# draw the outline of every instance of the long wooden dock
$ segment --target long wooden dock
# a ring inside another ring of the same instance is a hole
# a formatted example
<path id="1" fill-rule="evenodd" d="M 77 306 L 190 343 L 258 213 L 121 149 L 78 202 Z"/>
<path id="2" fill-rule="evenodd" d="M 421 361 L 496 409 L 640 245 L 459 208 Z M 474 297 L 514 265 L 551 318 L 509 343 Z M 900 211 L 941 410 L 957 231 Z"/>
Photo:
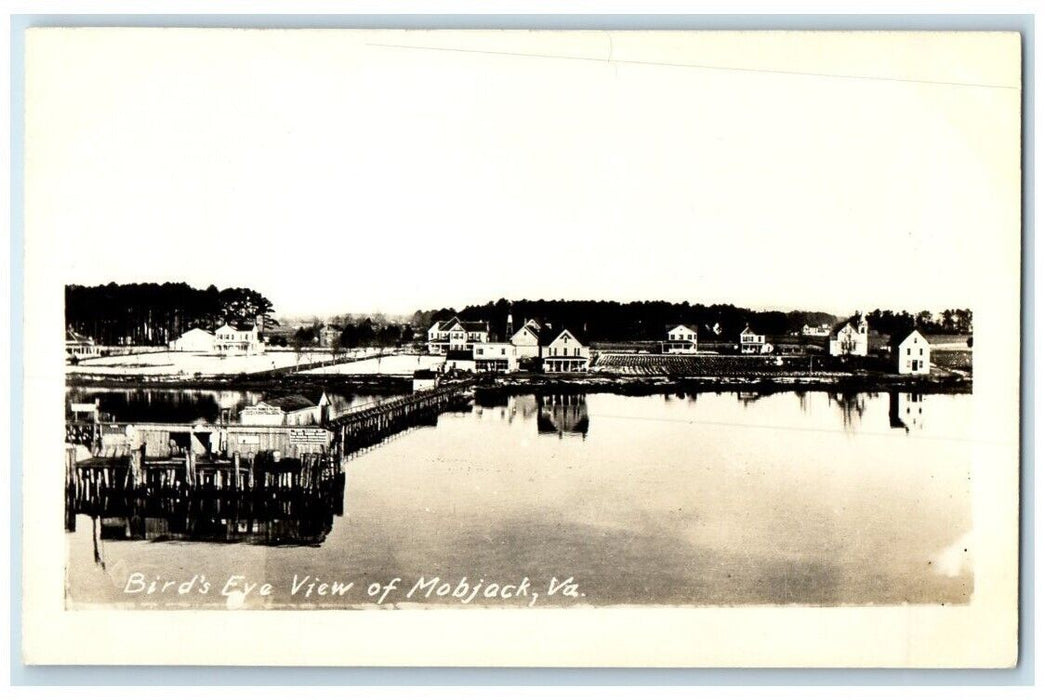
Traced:
<path id="1" fill-rule="evenodd" d="M 331 419 L 325 427 L 333 432 L 333 448 L 341 458 L 379 443 L 387 438 L 408 428 L 426 424 L 434 424 L 439 414 L 445 411 L 466 406 L 471 397 L 471 382 L 460 382 L 431 389 L 418 391 L 410 395 L 373 405 L 356 408 Z"/>

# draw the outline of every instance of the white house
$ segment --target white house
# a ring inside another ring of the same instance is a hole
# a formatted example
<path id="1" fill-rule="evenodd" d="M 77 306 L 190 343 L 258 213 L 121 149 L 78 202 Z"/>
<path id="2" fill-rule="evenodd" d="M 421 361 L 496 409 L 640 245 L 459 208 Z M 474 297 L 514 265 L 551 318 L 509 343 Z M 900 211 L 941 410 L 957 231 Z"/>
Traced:
<path id="1" fill-rule="evenodd" d="M 186 332 L 169 344 L 170 350 L 180 352 L 195 352 L 212 353 L 215 349 L 215 338 L 214 334 L 199 328 L 193 328 Z"/>
<path id="2" fill-rule="evenodd" d="M 857 317 L 854 317 L 838 325 L 834 330 L 829 345 L 829 355 L 834 356 L 868 356 L 868 326 L 865 314 L 861 314 Z"/>
<path id="3" fill-rule="evenodd" d="M 258 324 L 242 325 L 232 325 L 227 323 L 215 331 L 215 341 L 214 348 L 217 353 L 224 355 L 255 355 L 264 353 L 264 348 L 260 339 Z"/>
<path id="4" fill-rule="evenodd" d="M 903 339 L 896 347 L 896 356 L 899 374 L 928 374 L 930 370 L 931 348 L 929 342 L 915 329 Z"/>
<path id="5" fill-rule="evenodd" d="M 666 354 L 697 354 L 697 331 L 691 327 L 686 325 L 678 325 L 668 330 L 667 335 L 667 341 L 662 343 L 662 352 Z"/>
<path id="6" fill-rule="evenodd" d="M 477 321 L 462 321 L 456 316 L 447 321 L 434 323 L 428 330 L 428 349 L 430 354 L 444 354 L 453 350 L 466 350 L 470 352 L 475 344 L 489 342 L 489 331 L 488 326 L 485 322 Z"/>
<path id="7" fill-rule="evenodd" d="M 740 352 L 743 354 L 761 354 L 765 352 L 771 352 L 772 348 L 767 346 L 765 334 L 756 333 L 750 326 L 745 326 L 740 335 Z"/>
<path id="8" fill-rule="evenodd" d="M 556 330 L 549 328 L 544 328 L 541 333 L 541 354 L 543 370 L 550 373 L 567 372 L 582 372 L 587 370 L 590 354 L 589 348 L 573 333 L 567 329 Z"/>
<path id="9" fill-rule="evenodd" d="M 518 348 L 509 342 L 487 342 L 483 343 L 476 343 L 473 347 L 473 358 L 475 362 L 475 371 L 480 372 L 513 372 L 519 370 L 519 361 Z"/>
<path id="10" fill-rule="evenodd" d="M 531 319 L 526 322 L 518 331 L 511 335 L 510 342 L 517 350 L 518 357 L 523 358 L 540 357 L 540 325 L 535 321 Z"/>

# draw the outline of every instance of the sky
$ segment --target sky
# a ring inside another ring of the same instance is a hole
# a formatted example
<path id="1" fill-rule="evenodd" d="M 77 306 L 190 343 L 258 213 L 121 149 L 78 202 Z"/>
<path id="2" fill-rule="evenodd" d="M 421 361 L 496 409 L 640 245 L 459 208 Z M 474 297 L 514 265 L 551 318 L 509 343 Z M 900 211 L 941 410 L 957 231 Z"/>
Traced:
<path id="1" fill-rule="evenodd" d="M 26 235 L 58 241 L 53 256 L 65 283 L 167 281 L 252 287 L 271 299 L 278 315 L 325 315 L 349 312 L 402 313 L 506 298 L 664 300 L 848 313 L 858 309 L 975 308 L 983 275 L 1020 267 L 1010 242 L 1019 236 L 1019 38 L 998 34 L 621 33 L 43 29 L 29 32 L 26 83 Z"/>

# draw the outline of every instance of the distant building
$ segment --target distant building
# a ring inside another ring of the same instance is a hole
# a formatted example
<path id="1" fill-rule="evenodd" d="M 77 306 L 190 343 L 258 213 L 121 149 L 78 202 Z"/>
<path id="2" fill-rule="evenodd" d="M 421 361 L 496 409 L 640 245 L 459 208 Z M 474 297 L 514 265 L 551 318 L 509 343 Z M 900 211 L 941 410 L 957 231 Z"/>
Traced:
<path id="1" fill-rule="evenodd" d="M 806 324 L 802 328 L 801 335 L 808 337 L 821 337 L 825 338 L 831 336 L 831 327 L 827 324 L 822 324 L 814 326 Z"/>
<path id="2" fill-rule="evenodd" d="M 677 325 L 667 331 L 667 341 L 662 342 L 662 352 L 666 354 L 697 354 L 697 331 L 692 327 L 685 325 Z"/>
<path id="3" fill-rule="evenodd" d="M 859 314 L 839 324 L 833 329 L 829 346 L 829 354 L 833 356 L 868 356 L 868 326 L 865 314 Z"/>
<path id="4" fill-rule="evenodd" d="M 341 328 L 336 326 L 326 325 L 319 332 L 319 342 L 321 347 L 333 347 L 341 336 L 342 330 Z"/>
<path id="5" fill-rule="evenodd" d="M 215 331 L 215 342 L 214 347 L 216 352 L 222 355 L 255 355 L 264 353 L 264 348 L 261 342 L 258 324 L 240 324 L 234 325 L 226 323 Z"/>
<path id="6" fill-rule="evenodd" d="M 178 338 L 169 344 L 170 350 L 178 352 L 194 352 L 211 353 L 215 351 L 215 335 L 205 330 L 198 328 L 194 328 L 185 332 Z"/>
<path id="7" fill-rule="evenodd" d="M 428 331 L 428 349 L 430 354 L 444 354 L 453 350 L 466 350 L 470 352 L 475 344 L 489 342 L 489 329 L 487 323 L 479 321 L 462 321 L 456 316 L 447 321 L 434 323 Z"/>
<path id="8" fill-rule="evenodd" d="M 895 357 L 899 374 L 930 374 L 931 349 L 930 343 L 915 329 L 896 345 Z"/>
<path id="9" fill-rule="evenodd" d="M 475 362 L 475 371 L 480 372 L 513 372 L 519 370 L 519 361 L 518 348 L 509 342 L 488 342 L 484 343 L 476 343 L 473 347 L 473 358 Z"/>
<path id="10" fill-rule="evenodd" d="M 540 325 L 533 319 L 527 321 L 519 330 L 510 335 L 509 341 L 517 350 L 518 358 L 528 358 L 539 357 L 541 353 L 540 346 Z"/>
<path id="11" fill-rule="evenodd" d="M 542 366 L 545 372 L 553 373 L 568 372 L 582 372 L 587 370 L 590 354 L 588 346 L 575 334 L 568 329 L 557 329 L 546 327 L 541 330 L 540 338 Z"/>
<path id="12" fill-rule="evenodd" d="M 101 353 L 99 349 L 95 344 L 94 340 L 71 329 L 66 330 L 65 347 L 66 359 L 70 359 L 74 358 L 78 360 L 97 356 Z"/>
<path id="13" fill-rule="evenodd" d="M 765 334 L 756 333 L 750 326 L 747 326 L 741 331 L 739 339 L 740 350 L 741 354 L 760 354 L 772 352 L 772 346 L 767 345 Z"/>

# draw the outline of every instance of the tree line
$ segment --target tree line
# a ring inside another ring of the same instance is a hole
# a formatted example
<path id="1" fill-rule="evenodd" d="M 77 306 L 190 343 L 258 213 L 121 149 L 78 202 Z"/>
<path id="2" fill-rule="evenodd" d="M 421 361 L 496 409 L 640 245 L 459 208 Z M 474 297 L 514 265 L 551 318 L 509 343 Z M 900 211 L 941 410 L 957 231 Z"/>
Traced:
<path id="1" fill-rule="evenodd" d="M 733 339 L 748 324 L 765 334 L 784 334 L 805 324 L 833 323 L 838 319 L 832 314 L 813 311 L 759 311 L 727 304 L 710 305 L 656 301 L 619 302 L 615 301 L 519 300 L 510 302 L 502 299 L 481 305 L 471 305 L 458 310 L 448 308 L 416 311 L 411 319 L 415 327 L 428 329 L 436 320 L 446 320 L 456 315 L 463 320 L 488 321 L 493 337 L 505 338 L 509 308 L 516 331 L 527 320 L 533 318 L 552 324 L 561 324 L 587 336 L 589 340 L 608 341 L 663 340 L 668 327 L 680 324 L 691 325 L 706 338 L 717 336 Z"/>
<path id="2" fill-rule="evenodd" d="M 166 345 L 194 327 L 212 331 L 225 323 L 250 324 L 258 317 L 262 317 L 263 329 L 278 325 L 272 315 L 274 310 L 270 301 L 262 294 L 249 288 L 234 287 L 219 290 L 214 284 L 200 290 L 185 283 L 142 283 L 122 284 L 111 283 L 97 286 L 65 285 L 65 313 L 67 327 L 92 338 L 101 345 Z"/>
<path id="3" fill-rule="evenodd" d="M 805 326 L 834 325 L 844 319 L 829 313 L 803 310 L 785 311 L 761 311 L 729 304 L 692 304 L 688 302 L 644 301 L 622 302 L 613 301 L 519 300 L 510 302 L 504 298 L 481 305 L 471 305 L 459 309 L 447 308 L 415 311 L 411 320 L 414 327 L 426 331 L 436 321 L 444 321 L 456 316 L 463 320 L 486 321 L 494 338 L 505 338 L 509 309 L 516 330 L 527 320 L 533 318 L 549 323 L 564 325 L 597 341 L 663 340 L 667 328 L 680 324 L 692 325 L 704 339 L 722 338 L 732 340 L 749 324 L 758 333 L 781 336 L 800 331 Z M 876 310 L 868 314 L 870 328 L 886 334 L 907 331 L 916 327 L 924 332 L 966 334 L 972 330 L 972 312 L 967 309 L 948 309 L 939 313 L 924 311 L 916 313 Z"/>

